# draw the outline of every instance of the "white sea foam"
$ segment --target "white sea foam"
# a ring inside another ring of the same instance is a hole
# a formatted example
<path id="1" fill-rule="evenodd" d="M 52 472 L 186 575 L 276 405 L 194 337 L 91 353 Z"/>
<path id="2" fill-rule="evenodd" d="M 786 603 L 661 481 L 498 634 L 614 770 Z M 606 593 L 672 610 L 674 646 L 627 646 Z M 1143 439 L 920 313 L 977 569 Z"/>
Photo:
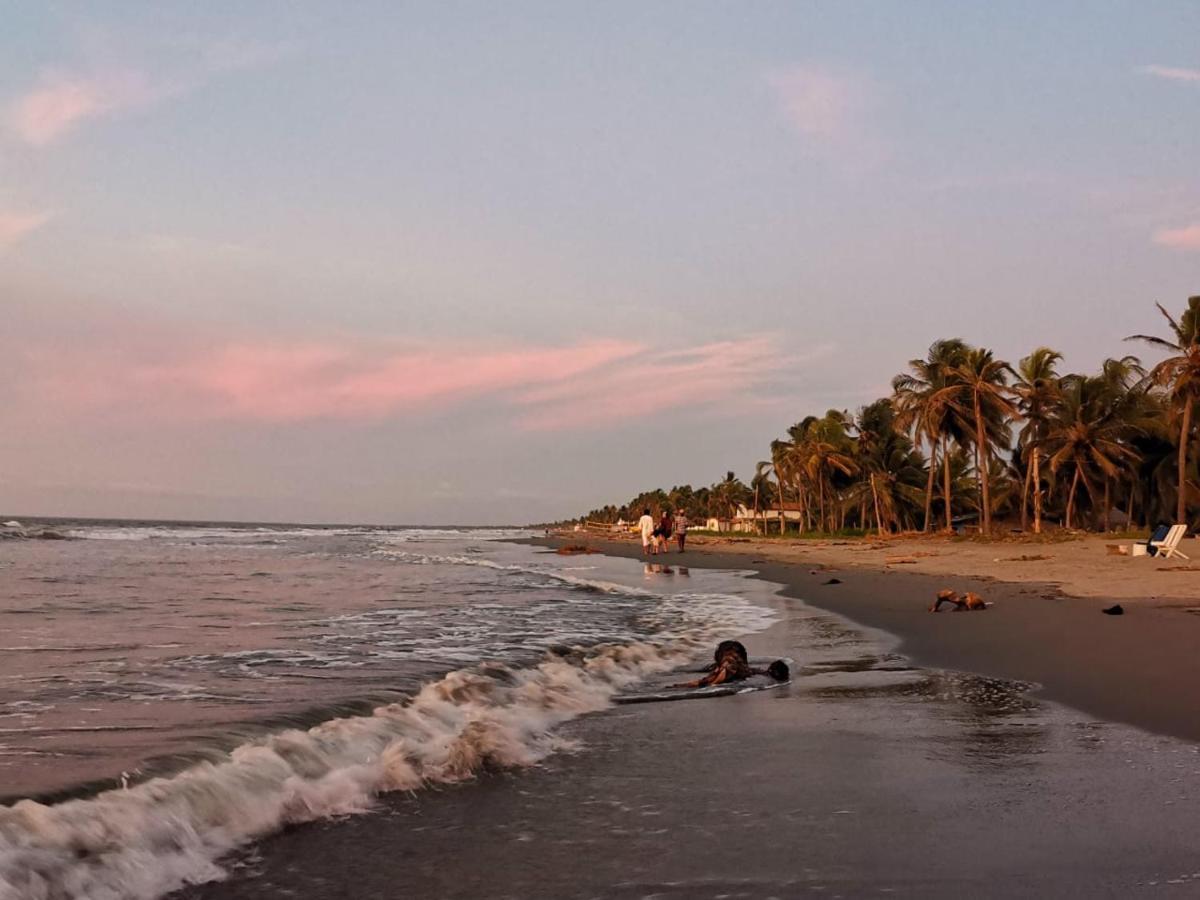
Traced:
<path id="1" fill-rule="evenodd" d="M 288 730 L 249 741 L 218 760 L 199 764 L 175 775 L 51 806 L 27 799 L 0 809 L 0 900 L 66 900 L 70 898 L 154 898 L 185 884 L 223 878 L 222 855 L 291 823 L 368 810 L 379 794 L 465 779 L 484 769 L 533 765 L 565 743 L 553 730 L 571 718 L 606 707 L 614 696 L 649 674 L 670 670 L 692 659 L 715 638 L 756 631 L 773 624 L 774 613 L 731 592 L 654 590 L 591 577 L 579 566 L 568 572 L 550 562 L 509 563 L 458 550 L 440 556 L 432 546 L 421 554 L 401 532 L 371 533 L 374 551 L 404 562 L 478 567 L 497 571 L 519 591 L 539 591 L 522 606 L 484 600 L 470 616 L 454 601 L 418 611 L 387 607 L 297 623 L 337 626 L 320 631 L 319 646 L 239 649 L 176 657 L 173 672 L 236 666 L 244 675 L 260 662 L 278 666 L 298 661 L 297 673 L 319 678 L 312 670 L 347 658 L 362 630 L 372 635 L 372 655 L 466 666 L 420 688 L 408 702 L 379 707 L 369 716 L 332 719 L 307 730 Z M 208 682 L 197 676 L 195 683 L 179 678 L 147 678 L 127 686 L 139 700 L 197 699 Z M 523 667 L 477 663 L 481 658 L 504 657 L 514 645 L 526 656 L 553 645 L 580 646 L 547 654 L 540 664 Z M 464 544 L 461 530 L 422 530 L 420 541 L 439 541 L 438 532 Z M 182 529 L 137 529 L 141 538 L 180 538 Z M 425 624 L 418 641 L 404 637 L 410 620 Z M 470 532 L 468 541 L 492 539 L 487 533 Z M 29 644 L 22 649 L 43 651 L 51 644 Z M 217 529 L 195 529 L 211 539 Z M 389 628 L 405 639 L 394 644 Z"/>
<path id="2" fill-rule="evenodd" d="M 426 686 L 409 702 L 379 707 L 372 716 L 334 719 L 305 731 L 289 730 L 237 747 L 224 762 L 199 764 L 175 776 L 51 806 L 27 800 L 0 810 L 0 898 L 7 900 L 153 898 L 184 885 L 224 877 L 218 858 L 242 844 L 291 823 L 368 810 L 379 793 L 463 780 L 484 769 L 533 765 L 564 743 L 551 729 L 574 716 L 606 707 L 614 693 L 646 675 L 679 666 L 696 649 L 692 641 L 678 641 L 667 647 L 645 643 L 607 646 L 551 658 L 527 670 L 488 665 L 456 671 Z"/>

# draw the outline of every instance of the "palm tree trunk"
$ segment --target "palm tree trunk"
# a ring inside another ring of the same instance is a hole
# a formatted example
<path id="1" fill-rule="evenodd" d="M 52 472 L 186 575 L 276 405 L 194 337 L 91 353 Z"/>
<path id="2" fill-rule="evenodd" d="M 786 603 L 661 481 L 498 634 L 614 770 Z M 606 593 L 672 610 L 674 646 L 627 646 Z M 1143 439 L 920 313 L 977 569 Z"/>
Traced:
<path id="1" fill-rule="evenodd" d="M 1177 469 L 1178 479 L 1177 513 L 1176 524 L 1186 524 L 1186 467 L 1190 438 L 1192 411 L 1192 400 L 1191 396 L 1186 396 L 1184 406 L 1180 435 Z"/>
<path id="2" fill-rule="evenodd" d="M 1110 496 L 1111 478 L 1106 475 L 1105 479 L 1103 505 L 1103 520 L 1104 530 L 1106 533 L 1111 530 L 1110 526 L 1111 494 Z"/>
<path id="3" fill-rule="evenodd" d="M 976 450 L 977 472 L 981 488 L 982 502 L 982 526 L 984 534 L 990 534 L 991 530 L 990 503 L 990 474 L 987 468 L 988 450 L 980 400 L 977 391 L 974 397 L 974 410 L 976 422 Z"/>
<path id="4" fill-rule="evenodd" d="M 818 494 L 820 518 L 822 523 L 822 527 L 828 528 L 828 521 L 825 514 L 824 483 L 822 478 L 818 482 Z"/>
<path id="5" fill-rule="evenodd" d="M 884 533 L 877 490 L 875 482 L 875 475 L 872 471 L 869 476 L 874 508 L 877 530 L 878 534 L 882 537 Z"/>
<path id="6" fill-rule="evenodd" d="M 1032 467 L 1034 519 L 1034 533 L 1041 534 L 1042 497 L 1040 478 L 1040 450 L 1036 445 L 1033 449 Z"/>
<path id="7" fill-rule="evenodd" d="M 1068 530 L 1072 528 L 1072 518 L 1077 487 L 1080 477 L 1080 469 L 1077 463 L 1074 476 L 1071 484 L 1066 512 L 1066 527 Z"/>
<path id="8" fill-rule="evenodd" d="M 930 436 L 929 443 L 930 449 L 929 468 L 926 491 L 924 524 L 923 531 L 927 533 L 931 530 L 932 518 L 933 494 L 936 475 L 936 438 Z"/>
<path id="9" fill-rule="evenodd" d="M 1029 494 L 1032 481 L 1032 469 L 1027 464 L 1021 499 L 1021 528 L 1022 532 L 1027 531 L 1028 519 L 1028 506 Z"/>
<path id="10" fill-rule="evenodd" d="M 942 445 L 943 481 L 946 531 L 950 533 L 953 529 L 952 520 L 951 485 L 950 460 L 948 449 L 948 436 L 942 436 Z"/>
<path id="11" fill-rule="evenodd" d="M 1126 516 L 1127 517 L 1126 528 L 1134 528 L 1134 519 L 1133 519 L 1135 495 L 1135 480 L 1131 478 L 1129 488 L 1129 495 Z"/>

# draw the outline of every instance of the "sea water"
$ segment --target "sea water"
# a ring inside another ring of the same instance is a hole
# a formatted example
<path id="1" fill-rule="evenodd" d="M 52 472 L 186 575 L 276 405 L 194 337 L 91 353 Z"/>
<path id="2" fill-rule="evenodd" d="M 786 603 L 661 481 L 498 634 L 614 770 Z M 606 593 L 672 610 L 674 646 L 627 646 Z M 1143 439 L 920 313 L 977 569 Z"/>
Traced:
<path id="1" fill-rule="evenodd" d="M 515 542 L 526 534 L 509 530 L 104 524 L 61 526 L 71 541 L 5 541 L 0 548 L 0 798 L 0 898 L 155 897 L 184 884 L 223 877 L 221 860 L 231 849 L 293 823 L 368 810 L 378 794 L 467 778 L 483 769 L 531 765 L 563 746 L 555 726 L 610 704 L 615 694 L 708 653 L 715 639 L 762 630 L 774 622 L 767 586 L 732 573 L 690 572 L 686 567 L 632 564 L 595 555 L 561 556 Z"/>

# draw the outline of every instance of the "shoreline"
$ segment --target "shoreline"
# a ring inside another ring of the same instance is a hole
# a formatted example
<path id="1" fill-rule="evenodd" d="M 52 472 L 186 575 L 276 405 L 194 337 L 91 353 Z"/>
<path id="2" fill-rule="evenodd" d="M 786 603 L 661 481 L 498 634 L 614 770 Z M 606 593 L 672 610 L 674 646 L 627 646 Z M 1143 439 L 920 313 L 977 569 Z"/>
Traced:
<path id="1" fill-rule="evenodd" d="M 1150 732 L 1200 743 L 1200 721 L 1195 718 L 1191 694 L 1180 687 L 1200 682 L 1200 618 L 1181 604 L 1200 602 L 1195 598 L 1180 597 L 1161 605 L 1129 596 L 1128 584 L 1117 595 L 1080 596 L 1064 592 L 1062 584 L 1031 580 L 1003 580 L 994 567 L 972 575 L 922 571 L 916 566 L 874 566 L 862 548 L 883 549 L 867 542 L 797 548 L 764 540 L 735 545 L 705 542 L 651 560 L 674 565 L 752 571 L 756 577 L 782 585 L 781 595 L 845 617 L 856 624 L 891 634 L 899 640 L 897 650 L 918 666 L 965 672 L 1038 685 L 1037 695 L 1104 720 L 1131 725 Z M 926 612 L 936 591 L 946 586 L 980 592 L 992 605 L 985 615 Z M 642 559 L 641 548 L 635 541 L 586 537 L 587 544 L 610 556 Z M 532 545 L 554 547 L 582 541 L 578 534 L 529 539 Z M 968 554 L 919 558 L 928 567 L 930 562 L 971 565 Z M 1122 617 L 1102 615 L 1099 610 L 1116 599 L 1128 608 Z M 975 545 L 986 553 L 1010 555 L 1006 550 L 1023 544 Z M 1182 589 L 1193 580 L 1161 569 L 1160 580 L 1173 578 Z M 834 575 L 841 581 L 835 585 L 823 584 Z M 1140 561 L 1119 558 L 1121 562 L 1137 565 Z"/>
<path id="2" fill-rule="evenodd" d="M 184 889 L 172 900 L 254 900 L 266 896 L 391 898 L 398 893 L 461 900 L 482 897 L 531 900 L 833 896 L 889 895 L 921 898 L 1065 896 L 1122 897 L 1154 885 L 1169 896 L 1187 896 L 1200 881 L 1192 875 L 1191 808 L 1180 771 L 1195 768 L 1193 745 L 1089 718 L 1061 705 L 1026 695 L 1030 686 L 962 673 L 911 668 L 894 657 L 896 633 L 845 622 L 857 617 L 820 602 L 793 602 L 794 585 L 771 592 L 777 622 L 744 638 L 752 654 L 797 655 L 804 676 L 777 690 L 702 701 L 618 705 L 563 724 L 564 749 L 527 768 L 484 772 L 464 784 L 381 795 L 374 814 L 321 821 L 273 835 L 240 855 L 230 880 Z M 749 568 L 711 552 L 682 558 L 695 570 Z M 880 575 L 904 591 L 917 589 L 918 578 Z M 958 626 L 986 620 L 984 616 L 927 617 Z M 635 557 L 640 547 L 624 546 L 609 555 Z M 952 852 L 966 842 L 984 852 Z M 788 577 L 756 577 L 788 586 Z"/>

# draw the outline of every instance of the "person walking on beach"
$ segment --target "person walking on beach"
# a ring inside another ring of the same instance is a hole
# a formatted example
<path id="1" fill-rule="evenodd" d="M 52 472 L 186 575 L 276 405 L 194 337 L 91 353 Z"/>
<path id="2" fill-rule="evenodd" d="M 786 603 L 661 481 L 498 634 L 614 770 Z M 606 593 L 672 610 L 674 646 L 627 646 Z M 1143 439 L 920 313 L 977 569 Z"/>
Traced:
<path id="1" fill-rule="evenodd" d="M 666 554 L 668 543 L 672 533 L 672 518 L 669 510 L 664 509 L 661 516 L 658 526 L 655 530 L 654 534 L 656 538 L 658 552 Z"/>
<path id="2" fill-rule="evenodd" d="M 679 553 L 683 553 L 685 549 L 686 532 L 688 525 L 688 520 L 683 510 L 681 508 L 676 514 L 673 521 L 673 528 L 677 541 Z"/>
<path id="3" fill-rule="evenodd" d="M 638 522 L 639 530 L 641 535 L 643 550 L 643 554 L 646 555 L 652 552 L 656 552 L 656 548 L 652 546 L 653 537 L 655 529 L 654 520 L 650 513 L 650 509 L 646 507 Z"/>

